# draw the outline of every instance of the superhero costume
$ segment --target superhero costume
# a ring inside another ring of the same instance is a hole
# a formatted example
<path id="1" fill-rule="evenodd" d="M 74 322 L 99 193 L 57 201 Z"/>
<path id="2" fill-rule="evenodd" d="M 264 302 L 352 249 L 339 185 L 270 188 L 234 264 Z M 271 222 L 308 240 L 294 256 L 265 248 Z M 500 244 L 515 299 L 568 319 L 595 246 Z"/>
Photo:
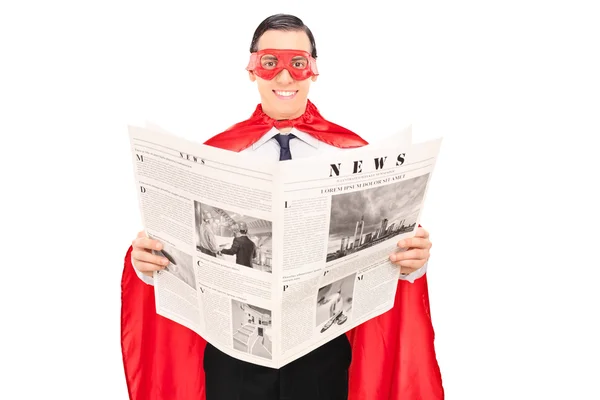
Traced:
<path id="1" fill-rule="evenodd" d="M 403 280 L 398 281 L 394 307 L 389 311 L 362 324 L 346 333 L 352 348 L 352 360 L 349 373 L 349 400 L 438 400 L 444 398 L 441 376 L 434 351 L 434 334 L 430 315 L 427 280 L 426 274 L 413 283 Z M 126 382 L 131 400 L 205 400 L 205 378 L 203 366 L 204 350 L 207 343 L 202 337 L 187 328 L 157 314 L 155 307 L 154 287 L 143 282 L 137 275 L 131 263 L 131 246 L 126 253 L 122 278 L 121 343 Z M 323 118 L 315 106 L 308 100 L 305 114 L 293 120 L 275 121 L 266 115 L 259 104 L 250 118 L 233 126 L 205 142 L 205 144 L 238 152 L 252 145 L 273 127 L 293 126 L 331 145 L 342 148 L 359 147 L 368 143 L 354 133 Z"/>

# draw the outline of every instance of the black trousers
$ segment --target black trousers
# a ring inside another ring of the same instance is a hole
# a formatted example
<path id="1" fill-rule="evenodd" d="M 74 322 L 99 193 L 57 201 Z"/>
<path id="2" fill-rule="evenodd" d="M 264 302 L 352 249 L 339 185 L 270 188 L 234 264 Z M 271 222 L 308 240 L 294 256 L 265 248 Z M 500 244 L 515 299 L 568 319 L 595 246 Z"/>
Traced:
<path id="1" fill-rule="evenodd" d="M 351 347 L 346 335 L 342 335 L 306 355 L 279 369 L 274 369 L 260 366 L 235 359 L 223 353 L 210 344 L 207 345 L 204 356 L 204 367 L 206 378 L 206 400 L 348 400 L 348 372 L 351 360 Z"/>

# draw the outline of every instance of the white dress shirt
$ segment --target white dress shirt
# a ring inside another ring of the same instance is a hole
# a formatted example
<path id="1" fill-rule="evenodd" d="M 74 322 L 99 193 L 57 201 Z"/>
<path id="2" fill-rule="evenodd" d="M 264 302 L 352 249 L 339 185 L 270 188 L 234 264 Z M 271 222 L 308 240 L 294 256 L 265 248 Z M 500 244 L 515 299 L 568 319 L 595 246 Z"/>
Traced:
<path id="1" fill-rule="evenodd" d="M 308 157 L 329 152 L 347 151 L 347 149 L 339 148 L 320 141 L 312 136 L 293 128 L 288 133 L 296 135 L 297 140 L 290 140 L 289 145 L 292 159 Z M 251 146 L 241 152 L 252 152 L 262 159 L 269 158 L 279 160 L 280 154 L 280 146 L 274 136 L 280 133 L 276 128 L 272 128 L 269 132 L 265 133 L 261 138 Z M 423 267 L 407 275 L 401 275 L 399 279 L 406 280 L 412 283 L 426 273 L 427 263 Z M 146 283 L 152 285 L 153 279 L 136 270 L 137 275 Z"/>

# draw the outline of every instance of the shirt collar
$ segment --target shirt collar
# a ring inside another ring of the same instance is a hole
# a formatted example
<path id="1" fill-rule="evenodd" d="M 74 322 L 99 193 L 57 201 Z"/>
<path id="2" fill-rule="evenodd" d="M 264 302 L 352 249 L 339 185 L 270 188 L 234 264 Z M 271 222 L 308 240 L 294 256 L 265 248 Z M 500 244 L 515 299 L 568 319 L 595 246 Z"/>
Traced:
<path id="1" fill-rule="evenodd" d="M 310 135 L 296 129 L 297 128 L 293 128 L 289 133 L 295 135 L 299 139 L 318 150 L 319 144 L 319 140 Z M 266 133 L 257 141 L 251 146 L 254 151 L 263 145 L 279 133 L 277 128 L 273 127 Z"/>

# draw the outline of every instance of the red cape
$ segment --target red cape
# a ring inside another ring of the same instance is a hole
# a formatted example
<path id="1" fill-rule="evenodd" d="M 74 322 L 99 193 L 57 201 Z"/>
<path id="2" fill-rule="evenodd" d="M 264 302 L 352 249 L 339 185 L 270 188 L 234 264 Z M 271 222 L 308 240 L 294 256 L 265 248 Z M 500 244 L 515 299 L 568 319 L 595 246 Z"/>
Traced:
<path id="1" fill-rule="evenodd" d="M 314 104 L 308 100 L 305 112 L 300 117 L 289 120 L 274 120 L 263 112 L 261 104 L 258 105 L 250 118 L 232 126 L 225 131 L 204 142 L 207 145 L 239 152 L 252 145 L 274 126 L 282 128 L 291 126 L 314 137 L 319 140 L 336 147 L 349 148 L 359 147 L 368 144 L 366 141 L 352 131 L 324 119 Z"/>
<path id="2" fill-rule="evenodd" d="M 411 283 L 399 279 L 394 308 L 389 311 L 347 332 L 352 348 L 352 361 L 350 369 L 349 400 L 439 400 L 445 397 L 434 347 L 434 333 L 431 320 L 426 275 Z M 203 367 L 203 357 L 206 341 L 194 332 L 170 320 L 156 314 L 154 288 L 142 282 L 135 272 L 130 260 L 131 246 L 125 256 L 122 281 L 121 342 L 126 381 L 130 400 L 205 400 L 205 377 Z M 206 142 L 210 145 L 239 152 L 253 143 L 278 122 L 266 117 L 259 105 L 250 119 L 237 124 Z M 357 147 L 367 143 L 357 135 L 324 119 L 309 101 L 305 115 L 288 123 L 299 129 L 337 147 Z"/>

